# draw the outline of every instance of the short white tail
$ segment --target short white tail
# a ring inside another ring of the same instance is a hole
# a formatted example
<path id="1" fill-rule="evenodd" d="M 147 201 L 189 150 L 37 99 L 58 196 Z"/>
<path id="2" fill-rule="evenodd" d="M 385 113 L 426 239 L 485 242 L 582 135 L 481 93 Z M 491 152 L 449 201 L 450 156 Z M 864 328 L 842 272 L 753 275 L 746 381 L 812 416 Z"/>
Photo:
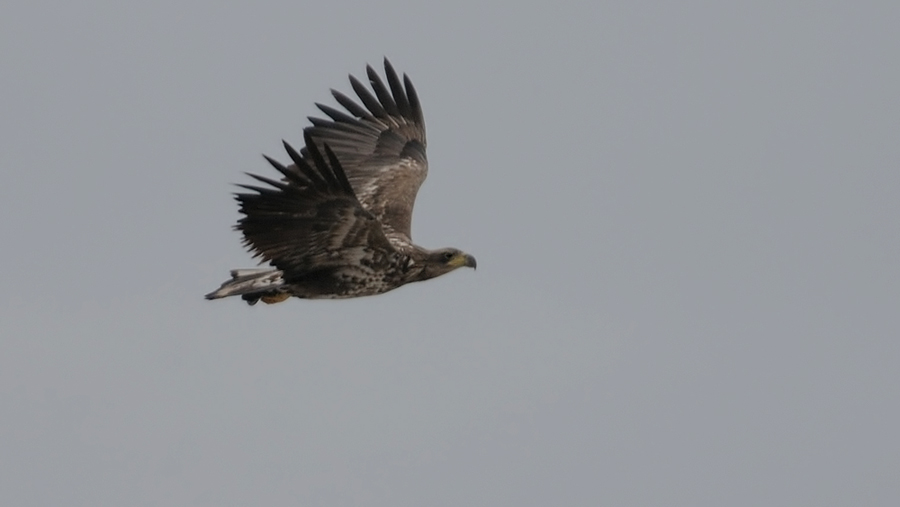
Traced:
<path id="1" fill-rule="evenodd" d="M 248 269 L 235 269 L 230 272 L 232 279 L 225 282 L 216 290 L 206 295 L 205 298 L 210 300 L 222 298 L 230 296 L 263 293 L 267 293 L 275 291 L 283 285 L 282 273 L 279 269 L 265 268 L 252 268 Z"/>

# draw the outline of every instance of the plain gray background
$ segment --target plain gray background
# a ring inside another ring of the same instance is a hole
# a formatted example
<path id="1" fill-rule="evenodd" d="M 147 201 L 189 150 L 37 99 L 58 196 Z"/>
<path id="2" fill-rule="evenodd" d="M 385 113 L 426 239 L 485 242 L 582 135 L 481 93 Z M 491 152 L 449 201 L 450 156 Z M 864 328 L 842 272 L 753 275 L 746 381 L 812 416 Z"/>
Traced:
<path id="1" fill-rule="evenodd" d="M 900 3 L 896 2 L 440 2 L 5 2 L 0 9 L 0 191 L 3 286 L 0 297 L 0 502 L 3 506 L 300 506 L 896 505 L 900 496 L 900 226 Z M 455 246 L 475 254 L 479 267 L 368 299 L 247 306 L 240 300 L 203 301 L 232 268 L 254 266 L 231 228 L 239 213 L 229 194 L 247 171 L 273 175 L 260 153 L 286 160 L 279 140 L 298 142 L 316 101 L 333 104 L 327 89 L 349 90 L 346 74 L 363 75 L 366 62 L 380 67 L 384 54 L 413 78 L 425 106 L 431 173 L 417 200 L 413 239 L 426 247 Z"/>

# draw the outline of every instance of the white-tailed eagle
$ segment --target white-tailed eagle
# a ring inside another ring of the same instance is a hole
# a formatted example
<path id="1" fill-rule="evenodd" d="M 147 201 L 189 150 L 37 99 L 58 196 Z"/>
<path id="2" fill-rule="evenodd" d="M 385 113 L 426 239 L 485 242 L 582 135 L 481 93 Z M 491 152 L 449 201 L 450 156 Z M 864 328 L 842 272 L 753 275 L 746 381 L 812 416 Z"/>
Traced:
<path id="1" fill-rule="evenodd" d="M 282 177 L 277 179 L 248 174 L 263 185 L 238 185 L 249 191 L 235 194 L 243 216 L 234 227 L 242 233 L 244 245 L 271 267 L 232 270 L 230 279 L 205 297 L 212 300 L 238 294 L 251 305 L 261 300 L 267 303 L 280 302 L 292 296 L 302 298 L 347 298 L 380 294 L 409 283 L 430 279 L 462 267 L 476 267 L 475 258 L 455 248 L 428 250 L 412 243 L 410 229 L 415 197 L 427 174 L 425 125 L 419 97 L 407 75 L 401 80 L 388 60 L 384 59 L 387 86 L 370 65 L 366 68 L 372 92 L 351 75 L 351 85 L 362 104 L 333 89 L 331 94 L 346 111 L 315 104 L 329 119 L 309 117 L 312 125 L 304 129 L 305 147 L 298 152 L 285 141 L 284 146 L 293 164 L 286 166 L 265 156 Z"/>

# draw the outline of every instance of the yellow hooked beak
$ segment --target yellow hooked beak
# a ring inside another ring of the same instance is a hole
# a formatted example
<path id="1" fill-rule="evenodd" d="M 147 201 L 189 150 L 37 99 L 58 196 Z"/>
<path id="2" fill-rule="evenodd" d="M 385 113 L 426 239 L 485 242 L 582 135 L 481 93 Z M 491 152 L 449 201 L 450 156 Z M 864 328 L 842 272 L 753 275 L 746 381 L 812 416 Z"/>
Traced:
<path id="1" fill-rule="evenodd" d="M 470 267 L 474 269 L 477 265 L 476 260 L 473 256 L 467 254 L 461 253 L 451 259 L 447 264 L 450 266 L 455 268 L 464 267 Z"/>

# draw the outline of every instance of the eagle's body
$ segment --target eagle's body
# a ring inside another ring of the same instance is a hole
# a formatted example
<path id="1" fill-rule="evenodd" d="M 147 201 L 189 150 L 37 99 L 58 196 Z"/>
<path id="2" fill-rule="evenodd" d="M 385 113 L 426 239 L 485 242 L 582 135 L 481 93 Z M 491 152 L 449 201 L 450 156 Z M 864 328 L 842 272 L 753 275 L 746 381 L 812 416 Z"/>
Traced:
<path id="1" fill-rule="evenodd" d="M 363 105 L 332 89 L 332 94 L 347 112 L 316 104 L 330 119 L 310 118 L 312 125 L 304 130 L 305 146 L 299 153 L 285 142 L 285 148 L 293 163 L 286 167 L 270 158 L 266 159 L 284 176 L 280 181 L 250 174 L 267 187 L 240 185 L 252 192 L 235 194 L 244 215 L 235 227 L 244 234 L 244 244 L 273 268 L 232 270 L 232 278 L 206 297 L 211 300 L 238 294 L 252 305 L 261 299 L 270 304 L 293 296 L 301 298 L 347 298 L 380 294 L 412 282 L 426 280 L 464 266 L 475 267 L 475 258 L 453 248 L 428 250 L 411 243 L 411 219 L 415 196 L 427 174 L 425 129 L 421 106 L 412 84 L 404 74 L 402 82 L 388 61 L 384 60 L 388 87 L 370 66 L 366 71 L 375 96 L 351 75 L 350 82 Z"/>

